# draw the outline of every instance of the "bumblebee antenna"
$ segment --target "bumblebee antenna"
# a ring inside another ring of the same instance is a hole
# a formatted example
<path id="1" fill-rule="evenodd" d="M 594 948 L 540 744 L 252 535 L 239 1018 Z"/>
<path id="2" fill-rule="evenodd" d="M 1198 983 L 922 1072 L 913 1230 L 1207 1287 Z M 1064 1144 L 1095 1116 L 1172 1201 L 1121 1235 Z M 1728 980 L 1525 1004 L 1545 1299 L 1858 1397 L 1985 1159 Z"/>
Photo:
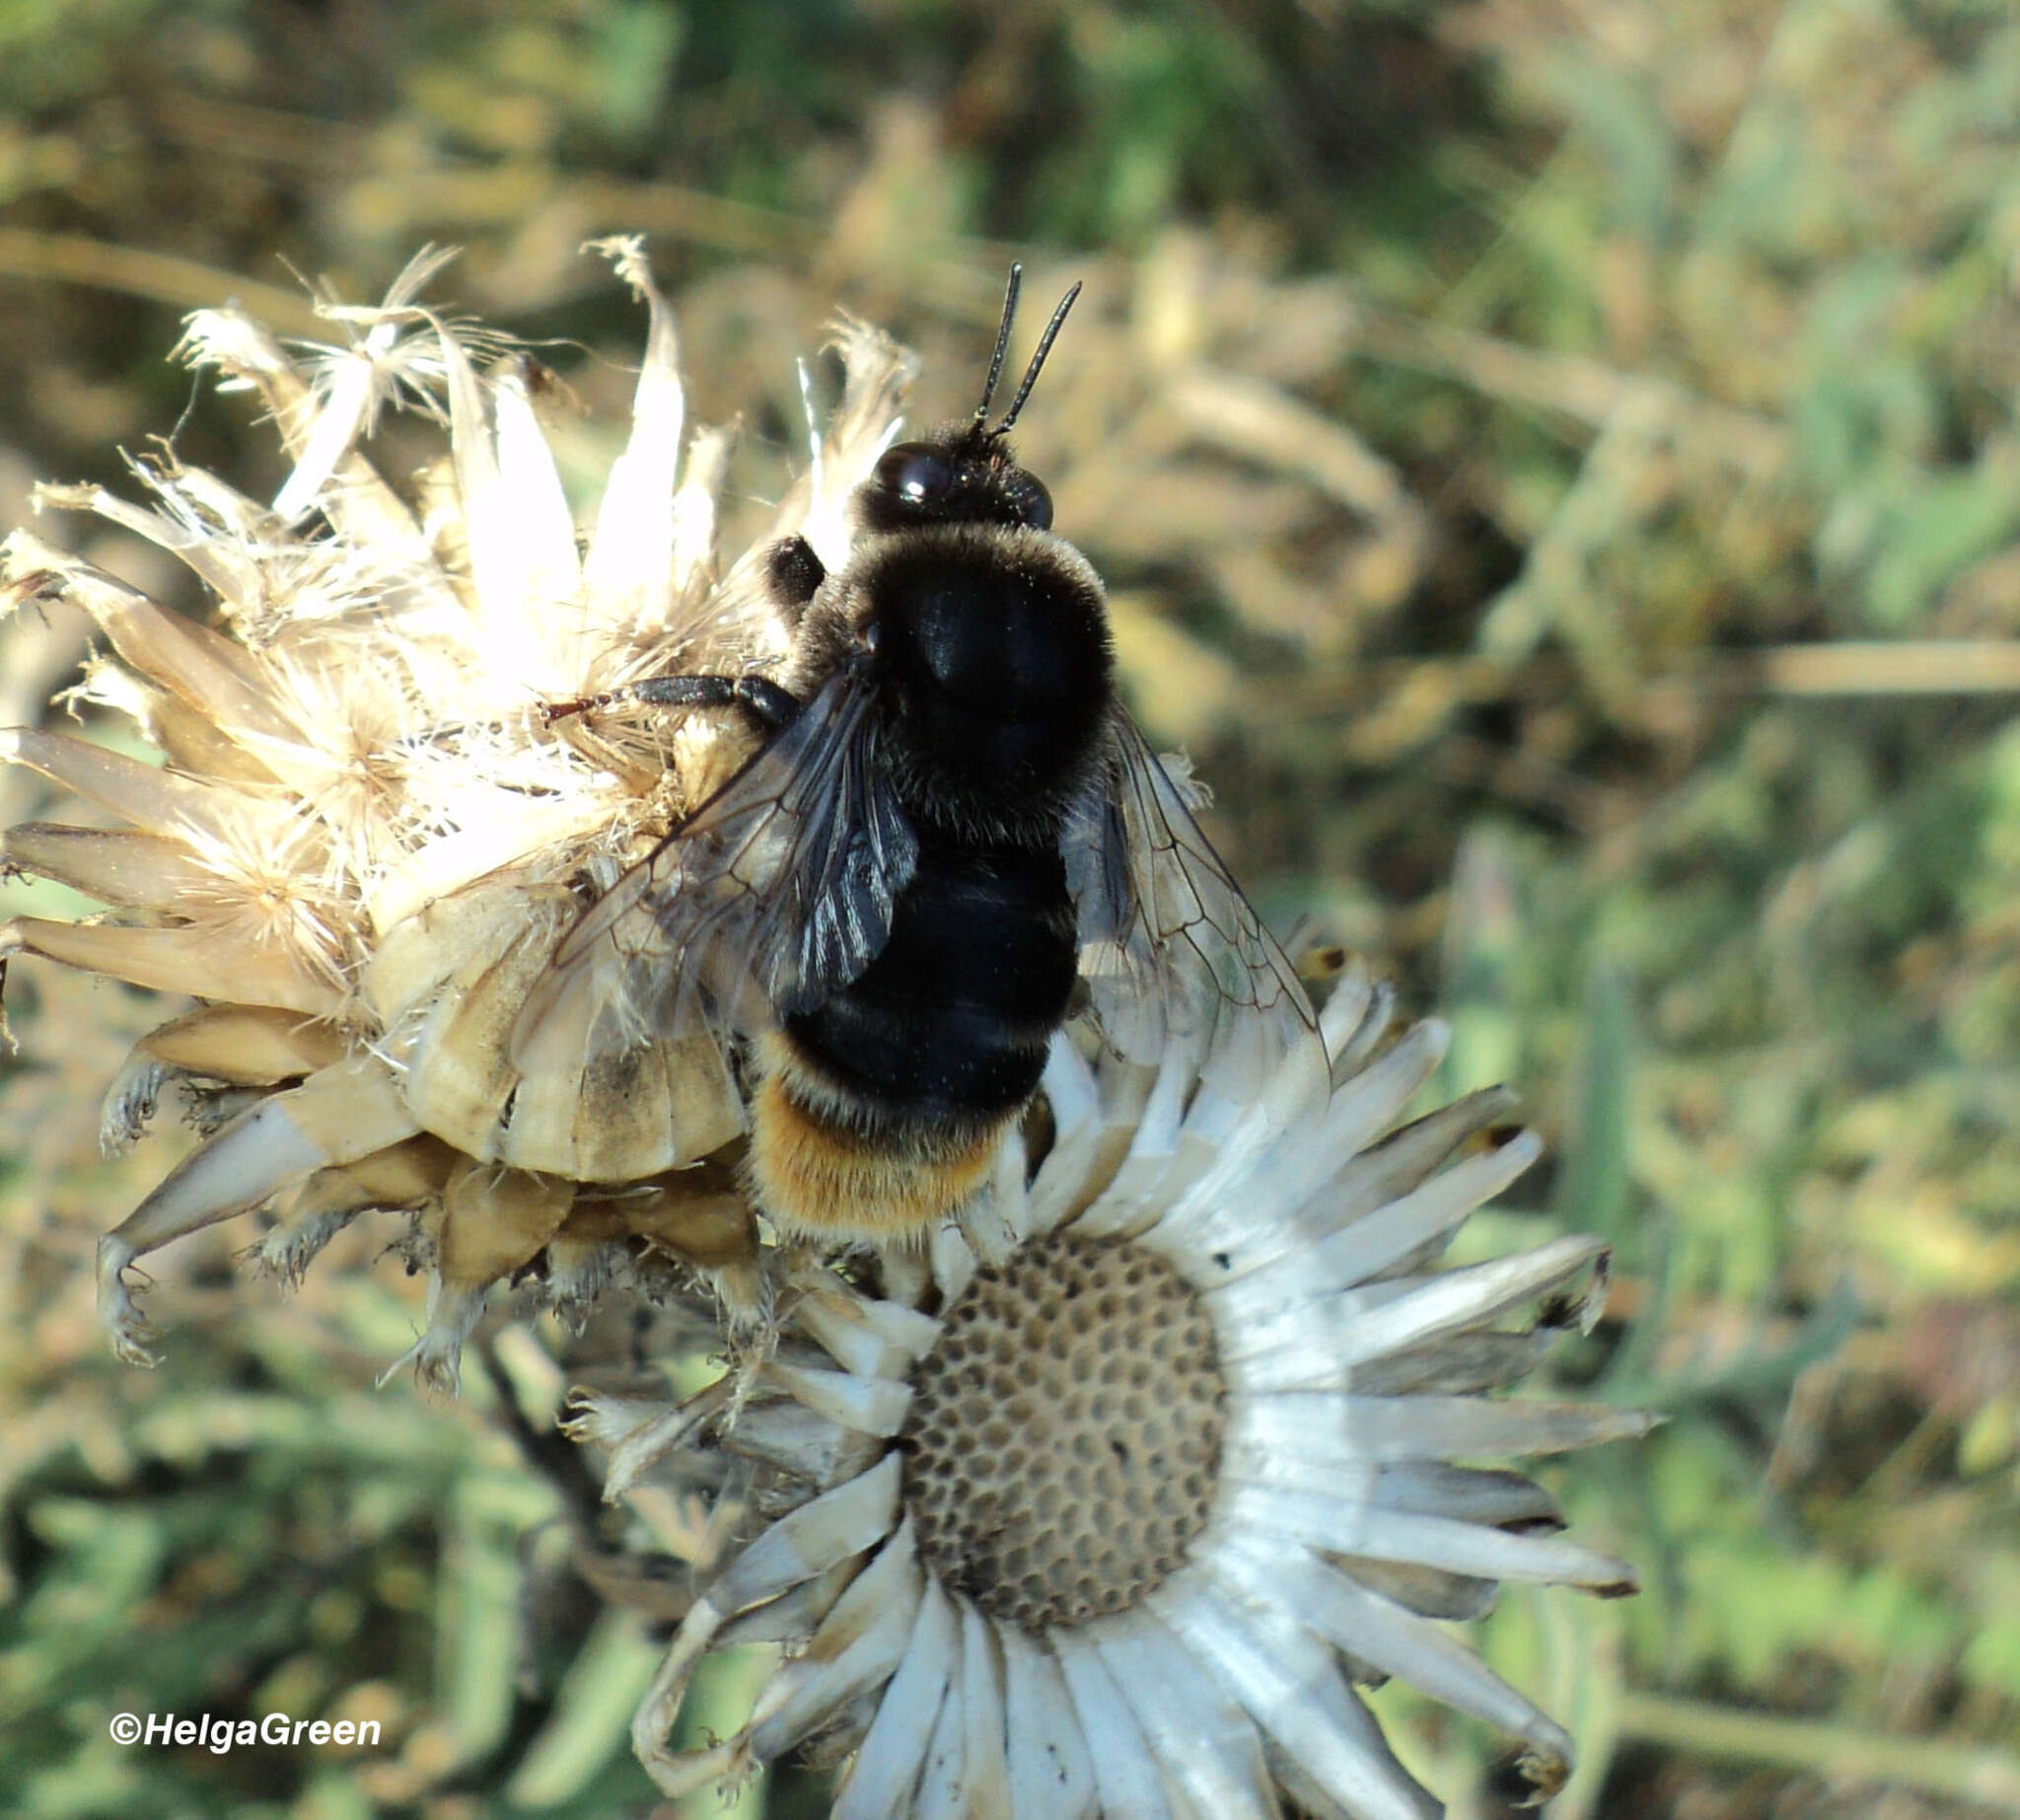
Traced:
<path id="1" fill-rule="evenodd" d="M 1082 283 L 1076 281 L 1057 306 L 1044 333 L 1002 421 L 991 434 L 995 436 L 1005 435 L 1014 424 L 1034 386 L 1067 315 L 1083 289 Z M 1015 273 L 1013 269 L 1013 299 L 1015 294 Z M 1003 330 L 1008 333 L 1007 314 Z"/>
<path id="2" fill-rule="evenodd" d="M 1022 263 L 1013 262 L 1010 269 L 998 333 L 988 370 L 983 394 L 974 415 L 977 430 L 986 419 L 1006 355 L 1021 286 Z"/>

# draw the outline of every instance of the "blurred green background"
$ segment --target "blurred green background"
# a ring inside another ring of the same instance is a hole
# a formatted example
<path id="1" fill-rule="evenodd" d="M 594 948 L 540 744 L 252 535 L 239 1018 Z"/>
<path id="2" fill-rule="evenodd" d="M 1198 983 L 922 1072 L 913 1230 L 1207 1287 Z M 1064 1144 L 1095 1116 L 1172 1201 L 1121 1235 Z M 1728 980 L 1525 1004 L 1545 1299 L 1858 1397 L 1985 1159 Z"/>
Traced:
<path id="1" fill-rule="evenodd" d="M 587 477 L 613 448 L 642 324 L 583 239 L 640 229 L 680 309 L 696 412 L 745 424 L 738 487 L 761 498 L 802 444 L 794 364 L 837 303 L 891 326 L 927 354 L 927 414 L 971 401 L 1010 255 L 1030 262 L 1033 300 L 1089 285 L 1019 440 L 1112 588 L 1128 692 L 1153 734 L 1187 745 L 1220 794 L 1213 830 L 1279 927 L 1303 914 L 1457 1025 L 1446 1086 L 1519 1083 L 1554 1159 L 1468 1241 L 1480 1250 L 1595 1227 L 1618 1244 L 1619 1283 L 1599 1333 L 1556 1359 L 1556 1389 L 1667 1411 L 1651 1443 L 1551 1470 L 1586 1537 L 1639 1563 L 1647 1590 L 1624 1606 L 1511 1594 L 1480 1638 L 1494 1662 L 1571 1723 L 1586 1756 L 1557 1818 L 2020 1814 L 2020 20 L 2003 0 L 1144 0 L 479 4 L 477 0 L 0 0 L 0 524 L 24 519 L 31 478 L 108 479 L 155 434 L 254 491 L 279 479 L 270 435 L 165 361 L 183 311 L 234 296 L 285 331 L 312 328 L 298 273 L 366 301 L 427 241 L 468 249 L 436 294 L 535 337 L 589 406 L 563 452 Z M 412 1335 L 415 1291 L 381 1234 L 350 1236 L 292 1300 L 234 1262 L 250 1221 L 154 1260 L 169 1358 L 152 1377 L 115 1367 L 90 1311 L 89 1254 L 181 1141 L 100 1160 L 96 1102 L 144 1012 L 130 993 L 20 966 L 7 988 L 21 1049 L 0 1097 L 0 1810 L 39 1816 L 645 1814 L 623 1728 L 655 1650 L 585 1579 L 622 1573 L 579 1466 L 503 1414 L 552 1405 L 531 1331 L 502 1320 L 452 1410 L 370 1380 Z M 105 1734 L 116 1710 L 380 1717 L 380 1752 L 119 1750 Z M 1506 1812 L 1494 1739 L 1385 1692 L 1400 1749 L 1464 1817 Z M 4 721 L 36 720 L 82 649 L 65 629 L 23 621 L 0 656 Z M 77 524 L 46 530 L 192 608 L 187 582 L 119 539 Z M 746 1817 L 817 1812 L 818 1782 L 790 1771 L 743 1796 Z M 43 807 L 30 780 L 7 779 L 7 821 Z"/>

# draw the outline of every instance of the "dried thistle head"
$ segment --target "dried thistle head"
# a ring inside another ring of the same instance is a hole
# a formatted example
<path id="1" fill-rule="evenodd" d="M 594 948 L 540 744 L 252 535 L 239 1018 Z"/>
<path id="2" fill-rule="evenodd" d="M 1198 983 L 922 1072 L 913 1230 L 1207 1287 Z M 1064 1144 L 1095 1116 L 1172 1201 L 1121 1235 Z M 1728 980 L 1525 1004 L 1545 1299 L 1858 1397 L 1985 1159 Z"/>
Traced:
<path id="1" fill-rule="evenodd" d="M 178 353 L 229 391 L 255 395 L 295 464 L 271 506 L 166 453 L 132 465 L 146 504 L 94 488 L 44 488 L 38 504 L 93 512 L 178 555 L 215 598 L 214 621 L 198 623 L 23 530 L 0 546 L 0 587 L 11 610 L 60 596 L 88 614 L 108 649 L 92 659 L 75 698 L 130 722 L 160 756 L 154 764 L 76 735 L 24 727 L 0 733 L 0 757 L 43 774 L 93 811 L 87 822 L 32 822 L 6 834 L 5 864 L 72 887 L 109 908 L 84 922 L 22 916 L 0 926 L 0 956 L 33 955 L 196 1001 L 143 1037 L 105 1103 L 105 1141 L 131 1142 L 173 1078 L 188 1084 L 209 1136 L 100 1248 L 100 1303 L 121 1356 L 147 1363 L 149 1335 L 124 1277 L 132 1260 L 176 1237 L 254 1206 L 279 1215 L 259 1257 L 290 1278 L 363 1208 L 410 1210 L 433 1277 L 428 1330 L 411 1355 L 425 1381 L 453 1384 L 459 1346 L 500 1278 L 530 1274 L 565 1309 L 671 1257 L 720 1296 L 735 1323 L 763 1314 L 755 1226 L 731 1167 L 747 1117 L 722 1051 L 705 1037 L 668 1045 L 586 1018 L 516 1054 L 509 1040 L 517 1008 L 570 916 L 744 756 L 745 731 L 719 713 L 600 718 L 594 734 L 542 710 L 674 666 L 696 637 L 775 656 L 786 637 L 756 582 L 764 543 L 798 531 L 831 563 L 845 558 L 842 504 L 896 429 L 912 362 L 876 330 L 842 324 L 843 400 L 755 551 L 725 567 L 715 546 L 727 433 L 686 427 L 676 327 L 636 241 L 599 243 L 650 313 L 629 436 L 584 532 L 567 502 L 539 415 L 544 371 L 510 337 L 443 315 L 420 300 L 448 255 L 424 251 L 376 307 L 318 306 L 346 335 L 341 345 L 291 347 L 231 309 L 194 315 Z M 389 407 L 439 422 L 448 448 L 411 499 L 386 480 L 366 451 Z"/>

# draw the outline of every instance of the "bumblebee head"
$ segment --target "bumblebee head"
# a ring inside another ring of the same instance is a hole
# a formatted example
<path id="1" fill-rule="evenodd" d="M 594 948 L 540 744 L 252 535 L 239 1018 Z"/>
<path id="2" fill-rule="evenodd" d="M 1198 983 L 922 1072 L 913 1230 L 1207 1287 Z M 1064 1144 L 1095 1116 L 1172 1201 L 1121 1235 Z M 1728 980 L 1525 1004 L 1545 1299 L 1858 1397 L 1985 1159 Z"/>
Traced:
<path id="1" fill-rule="evenodd" d="M 929 439 L 897 444 L 885 453 L 857 496 L 858 513 L 867 530 L 891 533 L 928 525 L 971 524 L 1049 530 L 1053 515 L 1051 498 L 1042 480 L 1017 465 L 1002 437 L 955 426 Z"/>
<path id="2" fill-rule="evenodd" d="M 1081 287 L 1077 282 L 1059 303 L 1000 422 L 991 428 L 986 421 L 1007 349 L 1021 284 L 1021 266 L 1013 263 L 998 333 L 981 399 L 971 422 L 950 425 L 921 440 L 897 444 L 885 453 L 858 493 L 858 512 L 867 530 L 889 532 L 934 524 L 974 524 L 1048 530 L 1052 522 L 1052 500 L 1042 480 L 1016 464 L 1007 439 Z"/>

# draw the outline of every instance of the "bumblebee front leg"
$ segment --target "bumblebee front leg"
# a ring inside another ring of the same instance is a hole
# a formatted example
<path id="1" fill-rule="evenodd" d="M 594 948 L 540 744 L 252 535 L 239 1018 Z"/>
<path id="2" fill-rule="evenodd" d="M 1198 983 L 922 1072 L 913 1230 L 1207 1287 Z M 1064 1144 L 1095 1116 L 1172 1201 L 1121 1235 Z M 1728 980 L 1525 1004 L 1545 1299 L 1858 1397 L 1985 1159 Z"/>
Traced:
<path id="1" fill-rule="evenodd" d="M 804 537 L 794 535 L 782 539 L 770 547 L 765 558 L 766 580 L 775 605 L 794 626 L 825 580 L 827 571 L 818 554 Z"/>
<path id="2" fill-rule="evenodd" d="M 804 705 L 784 689 L 763 676 L 677 676 L 653 678 L 595 695 L 542 704 L 541 713 L 547 725 L 583 712 L 633 703 L 674 707 L 742 706 L 768 731 L 775 732 L 790 722 Z"/>
<path id="3" fill-rule="evenodd" d="M 783 688 L 763 676 L 748 675 L 739 677 L 682 676 L 647 679 L 629 688 L 628 698 L 649 704 L 667 706 L 741 706 L 754 715 L 768 731 L 778 731 L 799 714 L 803 703 Z"/>

